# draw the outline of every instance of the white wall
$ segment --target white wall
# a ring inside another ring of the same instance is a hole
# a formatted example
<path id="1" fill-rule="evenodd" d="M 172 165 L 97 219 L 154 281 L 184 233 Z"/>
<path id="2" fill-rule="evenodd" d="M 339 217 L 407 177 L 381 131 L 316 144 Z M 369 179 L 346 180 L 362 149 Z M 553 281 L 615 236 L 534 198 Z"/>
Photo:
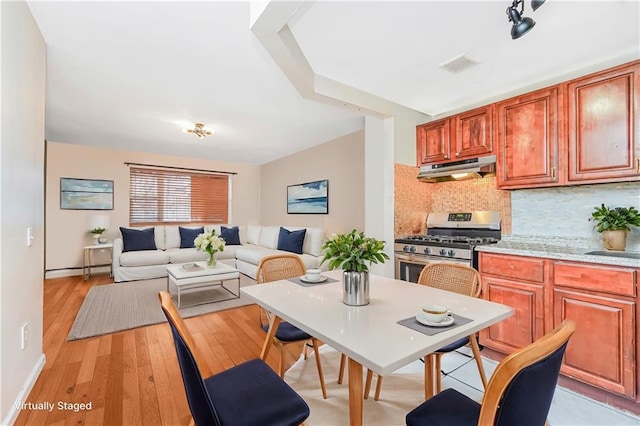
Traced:
<path id="1" fill-rule="evenodd" d="M 43 261 L 44 239 L 44 136 L 45 66 L 46 46 L 25 2 L 12 2 L 2 1 L 0 6 L 1 38 L 1 78 L 0 187 L 0 422 L 10 424 L 17 413 L 14 402 L 25 398 L 44 363 L 43 344 Z M 28 343 L 25 349 L 21 351 L 21 326 L 29 323 Z M 26 243 L 27 227 L 32 227 L 35 239 L 29 248 Z"/>
<path id="2" fill-rule="evenodd" d="M 517 235 L 532 235 L 536 236 L 586 238 L 592 241 L 594 249 L 602 246 L 601 235 L 593 229 L 594 222 L 588 221 L 595 207 L 599 207 L 603 203 L 609 207 L 634 207 L 640 210 L 640 182 L 627 182 L 605 184 L 521 190 L 512 191 L 512 234 Z M 627 251 L 633 251 L 640 252 L 640 228 L 632 228 L 632 232 L 628 234 Z"/>
<path id="3" fill-rule="evenodd" d="M 261 206 L 261 224 L 266 225 L 279 225 L 317 227 L 324 228 L 327 233 L 337 233 L 348 232 L 352 229 L 364 230 L 364 131 L 358 131 L 263 165 L 260 173 L 261 188 L 260 192 Z M 328 179 L 329 214 L 287 214 L 286 203 L 287 186 L 290 185 Z"/>
<path id="4" fill-rule="evenodd" d="M 128 162 L 234 172 L 238 173 L 232 177 L 232 212 L 230 222 L 243 225 L 260 223 L 260 207 L 259 203 L 260 183 L 260 167 L 255 165 L 222 162 L 193 158 L 108 149 L 48 141 L 47 146 L 47 162 L 46 217 L 47 229 L 46 264 L 47 276 L 55 276 L 55 270 L 62 270 L 62 275 L 69 275 L 68 268 L 78 268 L 82 266 L 82 246 L 95 243 L 89 232 L 89 217 L 96 214 L 107 214 L 110 218 L 110 227 L 104 234 L 111 240 L 120 235 L 119 226 L 129 226 L 129 167 L 123 163 Z M 114 209 L 110 211 L 68 210 L 60 209 L 60 177 L 114 180 Z M 108 259 L 95 258 L 95 264 L 108 263 Z"/>

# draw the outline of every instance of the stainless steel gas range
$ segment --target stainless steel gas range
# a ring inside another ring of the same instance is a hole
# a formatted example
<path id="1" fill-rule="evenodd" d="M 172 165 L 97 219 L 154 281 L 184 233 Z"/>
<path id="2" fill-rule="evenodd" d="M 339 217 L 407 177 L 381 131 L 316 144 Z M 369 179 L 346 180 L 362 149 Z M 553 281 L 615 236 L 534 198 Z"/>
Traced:
<path id="1" fill-rule="evenodd" d="M 466 264 L 477 269 L 477 253 L 474 249 L 477 245 L 497 243 L 501 237 L 501 213 L 496 211 L 473 211 L 469 212 L 435 212 L 428 215 L 426 221 L 426 234 L 401 237 L 395 240 L 394 246 L 396 278 L 407 281 L 416 282 L 421 271 L 426 264 L 437 262 L 446 262 Z"/>

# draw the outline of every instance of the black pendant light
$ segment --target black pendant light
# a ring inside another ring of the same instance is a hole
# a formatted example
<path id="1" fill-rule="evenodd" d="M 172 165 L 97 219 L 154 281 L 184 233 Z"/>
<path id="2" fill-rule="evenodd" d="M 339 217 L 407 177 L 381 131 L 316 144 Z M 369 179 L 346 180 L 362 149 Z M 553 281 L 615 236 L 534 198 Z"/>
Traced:
<path id="1" fill-rule="evenodd" d="M 508 7 L 506 11 L 509 21 L 513 23 L 511 30 L 511 36 L 513 40 L 519 38 L 531 30 L 536 24 L 532 18 L 522 16 L 524 12 L 524 0 L 513 0 L 512 5 Z M 532 7 L 534 10 L 538 8 L 543 4 L 545 0 L 532 0 Z M 517 9 L 519 4 L 521 8 L 520 12 Z"/>

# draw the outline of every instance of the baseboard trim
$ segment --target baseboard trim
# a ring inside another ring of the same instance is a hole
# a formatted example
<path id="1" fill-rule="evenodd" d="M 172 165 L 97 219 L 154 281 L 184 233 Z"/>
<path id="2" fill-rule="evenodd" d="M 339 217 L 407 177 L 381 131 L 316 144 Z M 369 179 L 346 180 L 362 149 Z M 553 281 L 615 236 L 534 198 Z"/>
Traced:
<path id="1" fill-rule="evenodd" d="M 11 407 L 6 417 L 2 420 L 2 425 L 13 425 L 20 412 L 19 408 L 25 401 L 31 391 L 44 367 L 46 361 L 46 357 L 44 353 L 42 353 L 23 386 L 17 397 Z"/>
<path id="2" fill-rule="evenodd" d="M 73 276 L 78 276 L 83 274 L 82 268 L 63 268 L 61 269 L 57 269 L 49 270 L 45 271 L 45 279 L 55 278 L 59 278 Z M 109 264 L 104 266 L 92 266 L 92 275 L 103 274 L 108 274 L 111 272 Z"/>

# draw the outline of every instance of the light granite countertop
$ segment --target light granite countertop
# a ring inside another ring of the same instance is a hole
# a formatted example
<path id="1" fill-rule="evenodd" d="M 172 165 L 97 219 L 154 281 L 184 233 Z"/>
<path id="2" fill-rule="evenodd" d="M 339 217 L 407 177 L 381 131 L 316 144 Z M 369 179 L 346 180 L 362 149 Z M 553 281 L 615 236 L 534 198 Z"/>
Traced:
<path id="1" fill-rule="evenodd" d="M 640 259 L 612 256 L 584 255 L 585 252 L 598 250 L 603 251 L 603 247 L 598 247 L 592 240 L 580 238 L 546 237 L 517 235 L 506 235 L 496 244 L 489 244 L 476 247 L 476 251 L 481 252 L 539 257 L 552 259 L 576 261 L 598 264 L 622 266 L 640 268 Z"/>

